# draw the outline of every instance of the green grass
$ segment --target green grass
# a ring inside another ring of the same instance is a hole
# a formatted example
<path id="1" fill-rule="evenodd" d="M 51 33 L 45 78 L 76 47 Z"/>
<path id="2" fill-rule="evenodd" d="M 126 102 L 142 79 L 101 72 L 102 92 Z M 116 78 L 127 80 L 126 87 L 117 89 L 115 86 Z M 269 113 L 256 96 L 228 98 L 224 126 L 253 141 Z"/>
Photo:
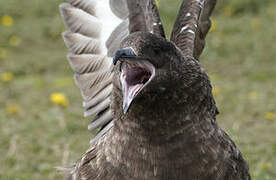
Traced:
<path id="1" fill-rule="evenodd" d="M 62 175 L 54 169 L 58 166 L 63 166 L 77 160 L 89 145 L 89 139 L 92 135 L 87 129 L 87 125 L 90 120 L 82 117 L 81 96 L 73 81 L 72 72 L 66 59 L 67 51 L 60 36 L 61 32 L 65 30 L 59 14 L 58 5 L 63 0 L 35 0 L 31 1 L 11 0 L 0 0 L 0 16 L 9 15 L 13 17 L 15 23 L 10 27 L 6 27 L 0 24 L 0 75 L 6 72 L 12 72 L 13 78 L 8 82 L 0 82 L 0 179 L 20 179 L 63 179 Z M 221 1 L 213 18 L 217 28 L 208 35 L 206 48 L 201 59 L 202 64 L 210 76 L 214 87 L 219 91 L 216 96 L 217 105 L 220 111 L 217 121 L 224 128 L 237 144 L 249 163 L 252 176 L 256 180 L 276 180 L 275 170 L 276 166 L 276 120 L 268 120 L 265 116 L 267 112 L 276 113 L 276 93 L 275 89 L 276 69 L 276 56 L 275 31 L 276 3 L 272 1 L 236 1 Z M 161 8 L 162 18 L 167 26 L 167 35 L 170 30 L 180 1 L 161 0 Z M 49 100 L 50 95 L 56 92 L 62 92 L 68 97 L 70 104 L 67 108 L 56 107 Z M 6 108 L 14 104 L 20 107 L 17 113 L 8 113 Z M 18 36 L 22 42 L 16 46 L 9 42 L 12 36 Z M 230 6 L 231 16 L 226 14 Z"/>

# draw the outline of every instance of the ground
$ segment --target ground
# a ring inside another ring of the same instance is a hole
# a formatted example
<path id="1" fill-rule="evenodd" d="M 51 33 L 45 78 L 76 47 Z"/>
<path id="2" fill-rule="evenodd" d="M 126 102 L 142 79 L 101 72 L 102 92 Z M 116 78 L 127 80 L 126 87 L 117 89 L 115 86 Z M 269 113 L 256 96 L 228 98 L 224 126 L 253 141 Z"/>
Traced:
<path id="1" fill-rule="evenodd" d="M 0 0 L 0 125 L 0 179 L 16 179 L 21 180 L 28 179 L 63 179 L 62 174 L 56 171 L 56 167 L 64 166 L 77 160 L 89 145 L 89 140 L 93 134 L 87 131 L 87 125 L 90 119 L 82 117 L 81 96 L 72 78 L 73 74 L 66 59 L 66 49 L 60 35 L 65 29 L 59 14 L 58 6 L 63 0 L 35 0 L 31 1 L 11 0 Z M 216 11 L 212 19 L 213 23 L 212 29 L 207 38 L 207 46 L 200 61 L 212 80 L 213 90 L 220 113 L 217 118 L 218 123 L 223 127 L 239 147 L 249 164 L 251 173 L 254 180 L 271 180 L 276 179 L 276 102 L 276 93 L 275 89 L 276 83 L 276 46 L 275 42 L 276 16 L 276 3 L 271 0 L 262 1 L 254 0 L 234 0 L 230 1 L 219 1 Z M 180 1 L 160 0 L 160 8 L 163 21 L 166 26 L 167 34 L 171 29 Z"/>

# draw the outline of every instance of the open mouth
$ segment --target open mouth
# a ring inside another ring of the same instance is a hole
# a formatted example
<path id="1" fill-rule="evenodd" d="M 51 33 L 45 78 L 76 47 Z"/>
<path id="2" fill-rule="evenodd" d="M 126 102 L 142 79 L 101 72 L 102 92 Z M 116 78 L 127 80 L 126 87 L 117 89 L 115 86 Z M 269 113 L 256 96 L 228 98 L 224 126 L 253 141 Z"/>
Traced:
<path id="1" fill-rule="evenodd" d="M 155 75 L 155 69 L 153 65 L 150 62 L 142 60 L 136 61 L 131 60 L 131 61 L 126 60 L 122 62 L 121 67 L 121 73 L 120 80 L 122 85 L 123 97 L 123 112 L 126 113 L 132 101 L 147 84 L 152 80 Z"/>

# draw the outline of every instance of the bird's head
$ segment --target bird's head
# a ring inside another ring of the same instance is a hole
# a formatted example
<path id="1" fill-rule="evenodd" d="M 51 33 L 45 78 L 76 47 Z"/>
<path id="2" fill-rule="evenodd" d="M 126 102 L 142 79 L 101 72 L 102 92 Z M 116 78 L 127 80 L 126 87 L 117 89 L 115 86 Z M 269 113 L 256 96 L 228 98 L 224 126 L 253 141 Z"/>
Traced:
<path id="1" fill-rule="evenodd" d="M 126 114 L 131 104 L 139 102 L 139 99 L 145 102 L 144 100 L 153 101 L 159 100 L 163 97 L 165 97 L 167 93 L 172 93 L 176 87 L 180 86 L 185 81 L 187 87 L 193 83 L 202 73 L 202 70 L 196 60 L 192 59 L 191 60 L 187 59 L 184 60 L 181 52 L 173 43 L 163 38 L 150 33 L 142 32 L 136 32 L 128 36 L 121 44 L 121 49 L 117 50 L 113 59 L 113 63 L 115 66 L 115 86 L 122 92 L 123 102 L 123 113 Z M 181 66 L 180 68 L 176 66 Z"/>

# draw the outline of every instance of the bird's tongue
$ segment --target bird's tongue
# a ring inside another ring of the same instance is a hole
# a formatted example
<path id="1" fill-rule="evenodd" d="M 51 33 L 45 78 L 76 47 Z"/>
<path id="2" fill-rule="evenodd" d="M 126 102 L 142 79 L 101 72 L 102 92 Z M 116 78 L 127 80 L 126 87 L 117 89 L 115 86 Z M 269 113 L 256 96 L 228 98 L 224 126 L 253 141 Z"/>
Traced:
<path id="1" fill-rule="evenodd" d="M 135 84 L 137 85 L 130 86 L 125 88 L 125 90 L 123 90 L 123 112 L 125 115 L 127 111 L 130 106 L 130 105 L 134 98 L 139 92 L 143 87 L 144 84 Z"/>
<path id="2" fill-rule="evenodd" d="M 125 115 L 130 106 L 132 101 L 145 86 L 149 80 L 151 78 L 152 74 L 151 70 L 145 64 L 141 63 L 123 63 L 122 66 L 122 71 L 120 79 L 121 79 L 123 95 L 123 112 Z"/>

